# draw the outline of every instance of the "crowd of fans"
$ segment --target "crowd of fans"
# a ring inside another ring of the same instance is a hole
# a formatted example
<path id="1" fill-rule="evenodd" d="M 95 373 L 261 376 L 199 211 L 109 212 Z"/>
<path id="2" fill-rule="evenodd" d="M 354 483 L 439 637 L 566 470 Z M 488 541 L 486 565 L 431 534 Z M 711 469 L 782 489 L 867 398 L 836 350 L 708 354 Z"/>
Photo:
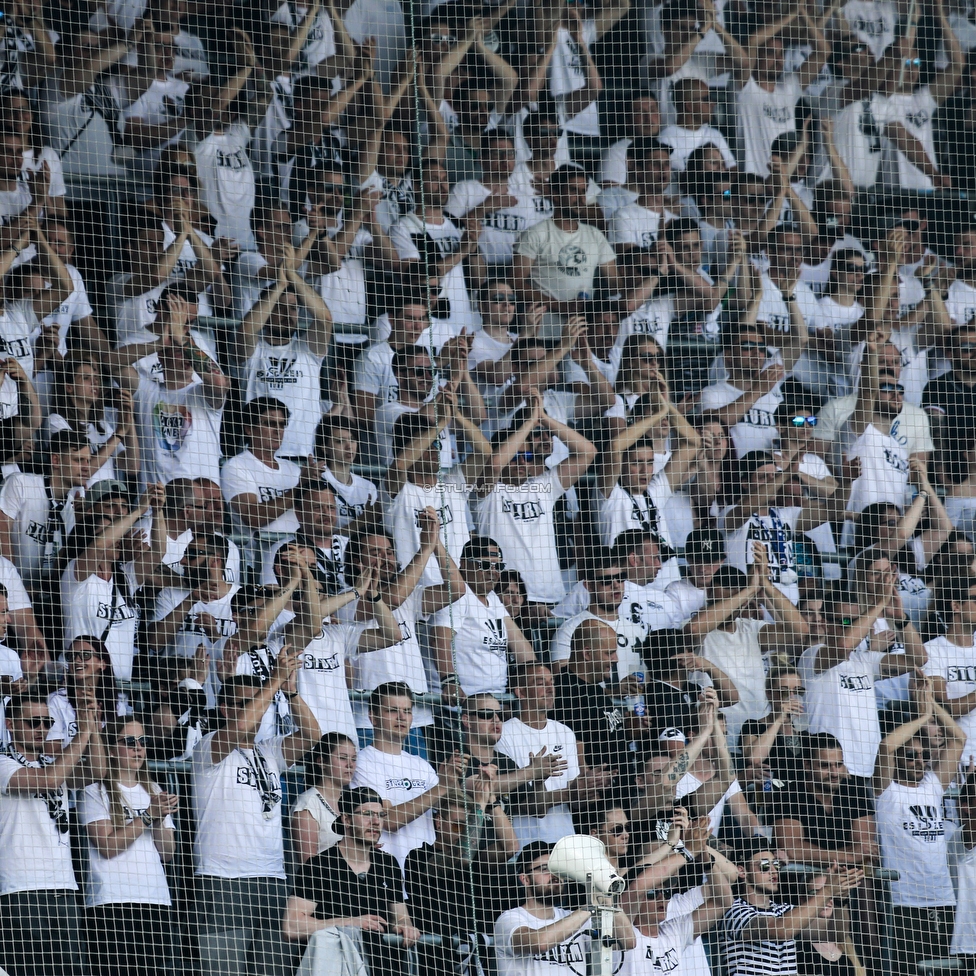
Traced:
<path id="1" fill-rule="evenodd" d="M 408 976 L 583 976 L 592 935 L 589 892 L 548 872 L 551 845 L 572 833 L 596 836 L 628 886 L 617 902 L 614 967 L 630 976 L 918 976 L 920 959 L 976 960 L 976 151 L 976 20 L 949 0 L 665 0 L 517 0 L 423 4 L 383 0 L 13 0 L 0 16 L 0 966 L 11 976 L 278 976 Z"/>

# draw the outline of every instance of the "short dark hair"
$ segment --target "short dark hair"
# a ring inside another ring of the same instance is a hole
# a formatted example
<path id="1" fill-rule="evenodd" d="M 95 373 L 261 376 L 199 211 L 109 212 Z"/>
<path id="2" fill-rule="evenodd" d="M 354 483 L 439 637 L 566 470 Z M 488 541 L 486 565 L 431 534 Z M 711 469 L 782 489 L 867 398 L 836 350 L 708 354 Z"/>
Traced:
<path id="1" fill-rule="evenodd" d="M 495 547 L 501 552 L 501 546 L 493 539 L 487 536 L 472 536 L 464 545 L 461 552 L 461 559 L 482 559 L 490 557 L 490 548 Z"/>
<path id="2" fill-rule="evenodd" d="M 555 194 L 564 192 L 571 182 L 578 178 L 586 179 L 586 173 L 583 168 L 575 164 L 563 164 L 555 169 L 550 176 L 548 182 L 550 191 Z"/>
<path id="3" fill-rule="evenodd" d="M 256 675 L 243 674 L 230 676 L 223 683 L 218 696 L 217 702 L 218 708 L 225 707 L 235 699 L 237 691 L 245 688 L 259 690 L 263 685 L 262 679 Z"/>
<path id="4" fill-rule="evenodd" d="M 658 545 L 659 540 L 654 533 L 640 529 L 629 529 L 620 533 L 616 538 L 610 550 L 611 557 L 614 565 L 621 565 L 625 564 L 629 556 L 641 549 L 650 541 Z"/>
<path id="5" fill-rule="evenodd" d="M 379 709 L 385 700 L 395 697 L 406 697 L 413 703 L 415 699 L 413 691 L 405 681 L 390 681 L 380 685 L 371 692 L 369 700 L 369 708 L 371 712 Z"/>
<path id="6" fill-rule="evenodd" d="M 806 735 L 803 746 L 803 757 L 805 761 L 812 761 L 820 751 L 831 749 L 842 749 L 841 743 L 832 733 L 826 732 L 819 732 Z"/>
<path id="7" fill-rule="evenodd" d="M 607 547 L 599 546 L 587 554 L 586 558 L 580 561 L 578 568 L 578 575 L 581 581 L 591 582 L 599 575 L 620 565 L 620 561 L 614 558 L 614 550 Z"/>
<path id="8" fill-rule="evenodd" d="M 11 697 L 6 706 L 6 714 L 9 715 L 13 712 L 20 713 L 26 705 L 34 704 L 38 704 L 48 707 L 48 703 L 47 698 L 32 691 L 29 691 L 22 694 L 16 694 Z"/>
<path id="9" fill-rule="evenodd" d="M 49 453 L 61 455 L 76 452 L 90 446 L 88 438 L 83 432 L 72 430 L 59 430 L 52 434 L 49 441 Z"/>
<path id="10" fill-rule="evenodd" d="M 609 797 L 605 797 L 599 800 L 584 806 L 573 813 L 573 821 L 575 829 L 578 834 L 588 834 L 592 831 L 599 829 L 606 821 L 608 813 L 614 809 L 626 809 L 622 802 Z"/>
<path id="11" fill-rule="evenodd" d="M 341 793 L 338 802 L 340 816 L 348 816 L 353 814 L 362 806 L 368 803 L 374 803 L 383 804 L 383 799 L 378 792 L 368 787 L 344 788 Z"/>
<path id="12" fill-rule="evenodd" d="M 254 427 L 269 413 L 276 410 L 284 413 L 286 419 L 290 419 L 291 411 L 283 401 L 271 396 L 261 396 L 253 399 L 244 404 L 241 411 L 241 423 L 245 429 Z"/>
<path id="13" fill-rule="evenodd" d="M 541 857 L 547 856 L 552 853 L 553 845 L 544 841 L 533 841 L 528 844 L 522 849 L 517 858 L 515 864 L 516 874 L 527 874 L 531 868 L 532 863 Z"/>
<path id="14" fill-rule="evenodd" d="M 316 429 L 315 440 L 315 453 L 317 457 L 322 457 L 325 442 L 338 431 L 342 431 L 356 435 L 355 425 L 347 418 L 342 416 L 326 416 L 321 419 Z"/>

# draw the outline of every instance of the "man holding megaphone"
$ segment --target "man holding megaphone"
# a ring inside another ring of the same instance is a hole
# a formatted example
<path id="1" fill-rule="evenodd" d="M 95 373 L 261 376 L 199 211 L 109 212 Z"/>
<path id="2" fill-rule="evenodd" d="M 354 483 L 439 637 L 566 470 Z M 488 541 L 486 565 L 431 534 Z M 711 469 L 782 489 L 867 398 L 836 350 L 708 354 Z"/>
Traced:
<path id="1" fill-rule="evenodd" d="M 543 842 L 532 842 L 522 849 L 516 863 L 519 880 L 525 890 L 525 901 L 519 906 L 503 913 L 495 923 L 494 939 L 499 976 L 577 976 L 586 971 L 592 921 L 589 909 L 568 910 L 558 906 L 562 893 L 562 881 L 549 871 L 549 859 L 553 845 Z M 627 915 L 621 911 L 614 916 L 614 937 L 623 949 L 632 949 L 636 943 L 634 930 Z M 596 895 L 595 899 L 605 899 L 607 906 L 612 904 L 612 897 Z"/>

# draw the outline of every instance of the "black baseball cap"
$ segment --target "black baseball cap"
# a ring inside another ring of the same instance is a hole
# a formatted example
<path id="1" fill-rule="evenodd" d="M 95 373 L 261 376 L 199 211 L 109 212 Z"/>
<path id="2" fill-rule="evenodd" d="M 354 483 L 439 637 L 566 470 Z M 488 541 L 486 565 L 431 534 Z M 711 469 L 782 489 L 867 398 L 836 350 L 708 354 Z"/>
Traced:
<path id="1" fill-rule="evenodd" d="M 694 530 L 688 535 L 684 545 L 683 554 L 686 561 L 692 563 L 719 563 L 725 560 L 726 556 L 725 540 L 721 532 L 712 528 L 700 528 Z"/>

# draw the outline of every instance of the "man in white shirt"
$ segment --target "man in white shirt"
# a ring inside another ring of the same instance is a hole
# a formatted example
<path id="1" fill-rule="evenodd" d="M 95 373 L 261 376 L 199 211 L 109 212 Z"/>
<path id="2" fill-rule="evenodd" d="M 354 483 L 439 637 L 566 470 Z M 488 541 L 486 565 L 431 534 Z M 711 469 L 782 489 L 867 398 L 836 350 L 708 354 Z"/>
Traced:
<path id="1" fill-rule="evenodd" d="M 55 760 L 46 754 L 46 737 L 53 723 L 44 697 L 16 696 L 6 708 L 6 725 L 11 739 L 8 753 L 0 756 L 0 932 L 0 965 L 13 976 L 30 976 L 41 973 L 81 976 L 84 971 L 80 953 L 82 928 L 68 830 L 68 789 L 83 789 L 105 762 L 98 734 L 99 721 L 95 699 L 79 692 L 76 735 Z M 80 768 L 86 753 L 93 765 Z"/>
<path id="2" fill-rule="evenodd" d="M 277 973 L 285 958 L 280 924 L 288 892 L 283 843 L 281 773 L 296 762 L 319 740 L 318 724 L 296 690 L 298 658 L 290 648 L 282 648 L 267 682 L 252 675 L 230 676 L 224 683 L 217 706 L 226 724 L 205 736 L 193 751 L 191 776 L 197 829 L 194 848 L 197 881 L 196 904 L 201 971 L 209 976 L 232 976 L 244 972 Z M 279 690 L 286 694 L 297 731 L 256 743 L 255 735 L 268 708 Z"/>
<path id="3" fill-rule="evenodd" d="M 75 523 L 74 505 L 91 475 L 91 452 L 87 438 L 83 433 L 67 430 L 56 432 L 51 436 L 49 450 L 49 474 L 45 476 L 18 472 L 7 477 L 0 492 L 0 553 L 12 562 L 21 576 L 29 585 L 37 583 L 45 574 L 56 570 L 58 555 Z"/>
<path id="4" fill-rule="evenodd" d="M 942 612 L 946 627 L 946 633 L 925 643 L 925 647 L 928 657 L 924 670 L 932 679 L 935 698 L 956 721 L 967 737 L 966 748 L 962 758 L 965 764 L 976 752 L 976 585 L 972 577 L 958 582 L 950 590 L 949 613 Z"/>
<path id="5" fill-rule="evenodd" d="M 702 146 L 709 145 L 718 149 L 727 168 L 733 168 L 736 164 L 735 157 L 722 133 L 711 125 L 714 111 L 714 106 L 707 83 L 699 78 L 684 78 L 673 85 L 672 94 L 677 115 L 676 124 L 667 126 L 661 130 L 657 141 L 671 149 L 671 169 L 681 172 L 685 169 L 690 155 Z"/>
<path id="6" fill-rule="evenodd" d="M 463 764 L 457 754 L 435 769 L 424 759 L 403 750 L 410 731 L 413 715 L 413 693 L 405 682 L 389 682 L 374 689 L 370 697 L 370 719 L 373 729 L 373 742 L 359 752 L 356 771 L 351 787 L 371 787 L 383 798 L 388 820 L 381 841 L 383 850 L 395 856 L 402 867 L 409 852 L 425 844 L 432 844 L 435 839 L 432 810 L 450 790 L 459 788 Z"/>
<path id="7" fill-rule="evenodd" d="M 520 884 L 524 887 L 525 900 L 520 906 L 504 912 L 495 922 L 494 939 L 499 976 L 576 976 L 585 970 L 590 941 L 591 914 L 586 907 L 570 911 L 559 906 L 563 888 L 562 881 L 550 872 L 548 864 L 552 845 L 544 842 L 535 842 L 524 847 L 515 863 Z M 622 949 L 629 950 L 635 947 L 636 941 L 633 928 L 627 915 L 622 910 L 614 916 L 614 936 Z"/>

